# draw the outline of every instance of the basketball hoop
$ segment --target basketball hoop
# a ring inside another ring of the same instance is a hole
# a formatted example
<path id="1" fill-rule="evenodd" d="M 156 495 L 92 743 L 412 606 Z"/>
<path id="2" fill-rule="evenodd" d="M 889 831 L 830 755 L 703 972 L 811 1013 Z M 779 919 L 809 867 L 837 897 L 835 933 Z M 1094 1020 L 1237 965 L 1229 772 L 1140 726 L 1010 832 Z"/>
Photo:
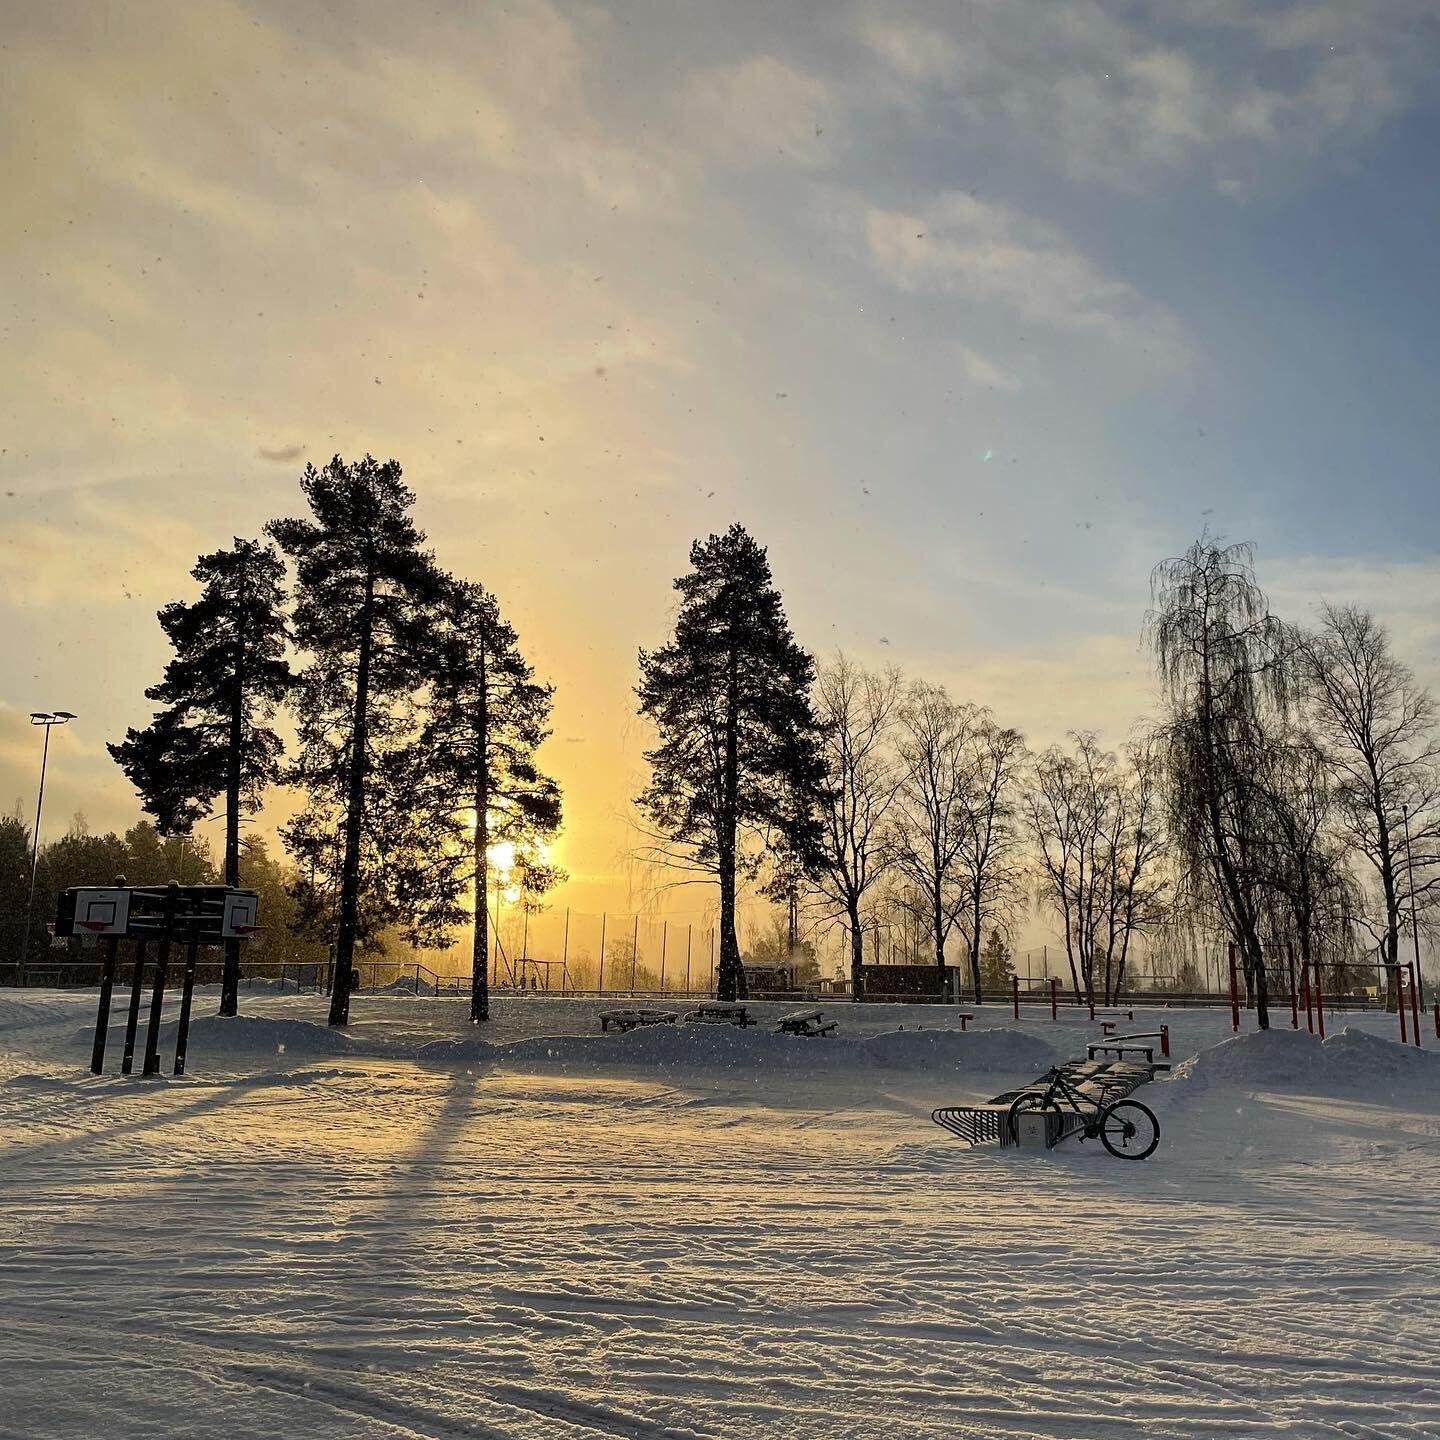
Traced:
<path id="1" fill-rule="evenodd" d="M 87 930 L 94 932 L 98 932 L 107 928 L 111 922 L 103 920 L 76 920 L 75 924 Z"/>

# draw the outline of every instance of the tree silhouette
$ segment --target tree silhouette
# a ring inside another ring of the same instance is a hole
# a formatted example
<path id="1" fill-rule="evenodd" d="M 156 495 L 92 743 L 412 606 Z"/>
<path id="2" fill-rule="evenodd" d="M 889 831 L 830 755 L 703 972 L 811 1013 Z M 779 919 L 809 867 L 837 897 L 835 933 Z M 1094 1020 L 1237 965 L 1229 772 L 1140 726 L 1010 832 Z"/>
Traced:
<path id="1" fill-rule="evenodd" d="M 430 673 L 431 692 L 421 745 L 427 803 L 434 810 L 437 862 L 449 871 L 442 883 L 470 888 L 473 914 L 471 1020 L 489 1020 L 487 960 L 489 946 L 488 897 L 491 846 L 507 842 L 513 846 L 523 892 L 537 896 L 561 878 L 561 871 L 540 860 L 540 844 L 553 838 L 562 821 L 559 785 L 536 767 L 534 753 L 547 736 L 553 689 L 535 682 L 532 669 L 519 650 L 517 633 L 500 615 L 496 599 L 480 585 L 448 579 L 437 614 Z"/>
<path id="2" fill-rule="evenodd" d="M 739 524 L 690 547 L 691 570 L 674 582 L 681 600 L 672 641 L 652 652 L 640 651 L 639 710 L 658 730 L 658 744 L 645 754 L 653 775 L 636 803 L 652 830 L 648 856 L 657 862 L 704 875 L 720 892 L 720 946 L 716 993 L 724 1000 L 743 998 L 745 983 L 735 925 L 736 879 L 757 872 L 763 842 L 808 857 L 815 855 L 817 832 L 813 799 L 825 778 L 818 729 L 809 700 L 815 664 L 792 636 L 764 549 Z"/>
<path id="3" fill-rule="evenodd" d="M 264 786 L 276 780 L 284 747 L 268 721 L 293 684 L 285 655 L 283 564 L 270 546 L 236 537 L 230 548 L 201 556 L 191 574 L 203 587 L 198 600 L 165 605 L 157 617 L 174 650 L 160 683 L 144 692 L 163 707 L 144 730 L 129 729 L 123 742 L 106 746 L 137 790 L 143 806 L 164 835 L 185 836 L 211 812 L 216 795 L 225 797 L 224 880 L 231 887 L 239 884 L 241 817 L 259 807 Z M 240 941 L 226 941 L 220 1013 L 231 1016 L 237 1011 Z"/>
<path id="4" fill-rule="evenodd" d="M 403 483 L 398 461 L 344 461 L 338 454 L 320 471 L 309 465 L 300 484 L 313 518 L 275 519 L 266 529 L 296 566 L 295 641 L 308 658 L 297 685 L 295 710 L 301 752 L 287 779 L 307 790 L 307 806 L 284 832 L 287 845 L 308 877 L 306 897 L 312 910 L 322 894 L 316 880 L 331 877 L 338 912 L 330 1024 L 347 1023 L 354 951 L 379 920 L 408 918 L 396 902 L 421 839 L 413 798 L 414 693 L 424 681 L 431 609 L 441 595 L 441 578 L 409 513 L 416 497 Z"/>

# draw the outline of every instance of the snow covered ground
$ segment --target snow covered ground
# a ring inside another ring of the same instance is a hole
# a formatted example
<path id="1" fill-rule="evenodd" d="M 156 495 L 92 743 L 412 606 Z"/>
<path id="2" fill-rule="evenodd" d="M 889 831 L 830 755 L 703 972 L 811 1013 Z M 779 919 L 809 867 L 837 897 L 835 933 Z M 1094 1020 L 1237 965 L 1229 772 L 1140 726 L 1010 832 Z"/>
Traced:
<path id="1" fill-rule="evenodd" d="M 94 995 L 0 990 L 0 1434 L 7 1437 L 592 1437 L 1125 1437 L 1440 1436 L 1440 1045 L 1418 1052 L 1395 1045 L 1393 1016 L 1336 1017 L 1328 1044 L 1283 1030 L 1226 1044 L 1228 1013 L 1138 1013 L 1135 1030 L 1170 1022 L 1178 1070 L 1139 1095 L 1161 1115 L 1165 1137 L 1152 1161 L 1127 1165 L 1086 1144 L 1041 1155 L 964 1147 L 929 1122 L 930 1109 L 1002 1091 L 1098 1036 L 1098 1026 L 989 1008 L 965 1036 L 940 1008 L 829 1005 L 843 1032 L 832 1041 L 688 1028 L 599 1037 L 595 1001 L 506 1000 L 478 1040 L 461 1001 L 359 996 L 348 1036 L 325 1029 L 323 999 L 247 993 L 238 1023 L 213 1018 L 213 996 L 198 1000 L 187 1078 L 155 1081 L 86 1075 Z"/>

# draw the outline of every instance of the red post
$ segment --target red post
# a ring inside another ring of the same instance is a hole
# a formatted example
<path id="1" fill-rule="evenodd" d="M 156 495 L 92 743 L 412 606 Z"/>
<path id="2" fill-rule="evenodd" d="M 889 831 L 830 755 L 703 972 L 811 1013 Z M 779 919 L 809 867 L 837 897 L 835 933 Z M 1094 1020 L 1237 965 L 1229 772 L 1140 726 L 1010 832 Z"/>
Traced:
<path id="1" fill-rule="evenodd" d="M 1052 1022 L 1058 1020 L 1058 979 L 1053 976 L 1050 980 L 1050 993 L 1052 1017 Z"/>
<path id="2" fill-rule="evenodd" d="M 1421 1044 L 1419 1029 L 1418 987 L 1414 962 L 1407 962 L 1407 969 L 1409 973 L 1413 1042 L 1418 1048 Z"/>
<path id="3" fill-rule="evenodd" d="M 1161 1051 L 1162 1057 L 1169 1058 L 1170 1053 L 1168 1024 L 1161 1024 L 1160 1029 Z"/>
<path id="4" fill-rule="evenodd" d="M 1303 1002 L 1305 1006 L 1307 1022 L 1307 1032 L 1314 1034 L 1313 1005 L 1311 991 L 1308 962 L 1302 962 L 1300 981 Z"/>
<path id="5" fill-rule="evenodd" d="M 1406 1000 L 1403 983 L 1404 975 L 1403 967 L 1397 963 L 1391 967 L 1393 976 L 1392 984 L 1396 1000 L 1400 1031 L 1400 1043 L 1404 1044 L 1408 1043 L 1406 1012 Z"/>
<path id="6" fill-rule="evenodd" d="M 1435 1030 L 1437 1039 L 1440 1039 L 1440 1001 L 1435 1001 L 1434 1006 Z"/>
<path id="7" fill-rule="evenodd" d="M 1234 943 L 1230 942 L 1228 949 L 1229 990 L 1232 1015 L 1232 1033 L 1238 1033 L 1240 1024 L 1239 1002 Z"/>
<path id="8" fill-rule="evenodd" d="M 1294 953 L 1293 946 L 1287 945 L 1286 949 L 1290 987 L 1290 996 L 1292 1012 L 1292 1030 L 1298 1030 L 1298 1000 L 1296 986 L 1296 979 Z"/>
<path id="9" fill-rule="evenodd" d="M 1319 1036 L 1322 1042 L 1325 1038 L 1325 1020 L 1323 1006 L 1323 994 L 1319 961 L 1312 962 L 1314 973 L 1314 994 Z"/>
<path id="10" fill-rule="evenodd" d="M 1017 975 L 1012 975 L 1012 1002 L 1014 1018 L 1018 1021 L 1020 1017 L 1019 982 Z"/>

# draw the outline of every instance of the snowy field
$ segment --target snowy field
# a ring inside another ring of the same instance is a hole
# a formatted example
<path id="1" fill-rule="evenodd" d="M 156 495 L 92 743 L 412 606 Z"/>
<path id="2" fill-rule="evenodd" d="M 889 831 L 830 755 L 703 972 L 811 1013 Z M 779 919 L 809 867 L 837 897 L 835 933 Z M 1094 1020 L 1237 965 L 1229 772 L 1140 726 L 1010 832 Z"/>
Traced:
<path id="1" fill-rule="evenodd" d="M 688 1028 L 599 1037 L 593 1001 L 504 1000 L 478 1042 L 462 1001 L 358 996 L 348 1036 L 325 1030 L 323 998 L 244 992 L 239 1022 L 216 1019 L 213 992 L 198 1000 L 187 1078 L 146 1081 L 87 1075 L 94 994 L 0 991 L 0 1435 L 8 1437 L 404 1437 L 1068 1437 L 1439 1436 L 1440 1416 L 1440 1046 L 1401 1050 L 1391 1016 L 1334 1017 L 1327 1045 L 1287 1030 L 1227 1043 L 1228 1013 L 1137 1013 L 1136 1030 L 1172 1025 L 1177 1072 L 1139 1092 L 1165 1126 L 1157 1155 L 1136 1165 L 1072 1143 L 1048 1155 L 966 1148 L 929 1122 L 931 1108 L 996 1094 L 1098 1038 L 1098 1025 L 988 1007 L 965 1036 L 942 1008 L 828 1005 L 842 1032 L 834 1041 Z"/>

